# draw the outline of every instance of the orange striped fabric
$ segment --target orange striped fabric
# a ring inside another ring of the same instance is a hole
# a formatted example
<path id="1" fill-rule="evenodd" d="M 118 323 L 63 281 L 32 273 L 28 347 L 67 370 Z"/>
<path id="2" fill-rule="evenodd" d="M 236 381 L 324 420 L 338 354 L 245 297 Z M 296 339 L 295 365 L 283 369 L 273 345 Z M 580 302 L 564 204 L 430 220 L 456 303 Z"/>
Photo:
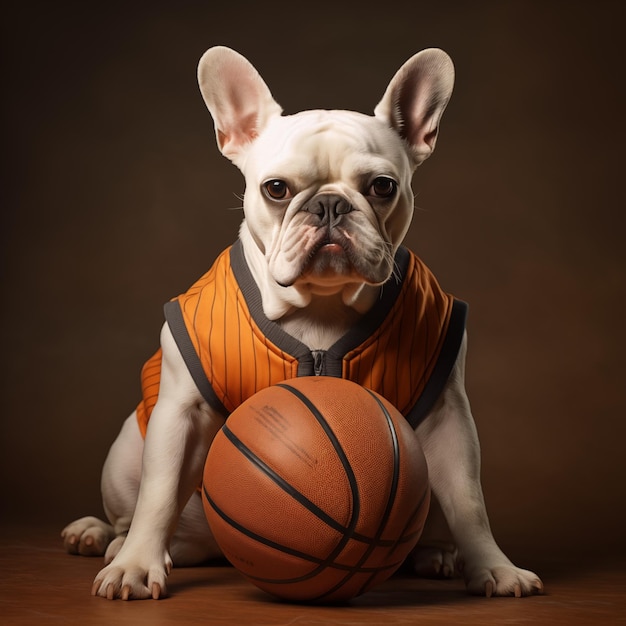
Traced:
<path id="1" fill-rule="evenodd" d="M 193 377 L 208 402 L 224 414 L 228 414 L 260 389 L 297 376 L 314 374 L 314 358 L 308 348 L 290 336 L 263 315 L 258 290 L 252 282 L 239 242 L 220 255 L 210 270 L 185 293 L 166 306 L 166 318 Z M 352 330 L 325 353 L 329 375 L 341 376 L 381 393 L 407 417 L 422 395 L 440 361 L 440 354 L 447 339 L 454 298 L 442 291 L 433 275 L 417 256 L 402 248 L 403 264 L 401 283 L 384 285 L 382 302 L 375 305 L 376 312 L 364 318 L 362 326 Z M 141 432 L 145 436 L 149 418 L 158 396 L 161 356 L 159 350 L 142 369 L 143 399 L 136 410 Z M 447 377 L 451 368 L 449 363 L 439 377 Z M 457 338 L 453 355 L 454 359 L 461 339 Z"/>
<path id="2" fill-rule="evenodd" d="M 343 377 L 376 391 L 391 402 L 402 414 L 407 415 L 422 393 L 435 367 L 445 339 L 454 301 L 453 297 L 443 292 L 432 273 L 416 255 L 411 254 L 401 293 L 381 326 L 362 344 L 344 356 L 343 363 Z"/>
<path id="3" fill-rule="evenodd" d="M 145 364 L 142 369 L 141 376 L 142 400 L 137 407 L 137 419 L 142 436 L 145 438 L 149 419 L 158 398 L 160 383 L 162 352 L 160 348 Z"/>
<path id="4" fill-rule="evenodd" d="M 298 367 L 297 360 L 272 343 L 261 331 L 253 320 L 246 301 L 230 266 L 230 248 L 217 259 L 213 267 L 185 294 L 178 299 L 187 330 L 195 351 L 199 358 L 207 378 L 217 397 L 229 413 L 258 390 L 296 376 Z"/>

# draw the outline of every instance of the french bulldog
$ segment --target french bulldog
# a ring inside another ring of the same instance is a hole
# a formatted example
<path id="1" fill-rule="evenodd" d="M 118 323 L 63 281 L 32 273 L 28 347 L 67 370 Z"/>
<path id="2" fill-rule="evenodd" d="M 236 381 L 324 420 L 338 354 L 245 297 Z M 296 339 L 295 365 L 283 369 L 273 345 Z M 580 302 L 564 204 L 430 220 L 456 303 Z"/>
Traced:
<path id="1" fill-rule="evenodd" d="M 426 457 L 433 496 L 432 522 L 411 559 L 417 574 L 447 576 L 462 573 L 471 594 L 519 597 L 543 592 L 542 582 L 534 573 L 515 567 L 493 540 L 480 483 L 480 447 L 464 384 L 466 337 L 463 305 L 442 292 L 424 264 L 401 245 L 412 219 L 414 200 L 411 187 L 412 173 L 435 149 L 440 121 L 453 89 L 454 67 L 446 52 L 430 48 L 411 57 L 394 76 L 372 116 L 344 110 L 312 110 L 285 116 L 255 68 L 237 52 L 222 46 L 210 48 L 199 61 L 199 87 L 214 121 L 218 149 L 240 169 L 245 178 L 244 218 L 237 242 L 187 294 L 166 306 L 166 320 L 160 336 L 161 350 L 144 366 L 144 401 L 126 420 L 104 463 L 101 487 L 108 524 L 94 517 L 80 518 L 61 531 L 67 552 L 83 555 L 104 555 L 105 567 L 96 575 L 91 594 L 111 599 L 159 599 L 167 594 L 166 580 L 173 565 L 188 566 L 221 556 L 205 517 L 198 488 L 209 446 L 231 410 L 259 388 L 292 376 L 314 374 L 350 377 L 383 392 L 411 420 Z M 412 366 L 394 372 L 377 361 L 389 349 L 391 362 L 409 358 Z M 236 356 L 248 334 L 257 373 L 251 376 L 247 357 Z M 268 373 L 253 354 L 262 349 L 268 353 Z M 376 357 L 367 346 L 370 335 L 379 343 Z M 359 353 L 361 367 L 351 367 L 352 350 Z M 396 317 L 406 325 L 396 332 Z"/>

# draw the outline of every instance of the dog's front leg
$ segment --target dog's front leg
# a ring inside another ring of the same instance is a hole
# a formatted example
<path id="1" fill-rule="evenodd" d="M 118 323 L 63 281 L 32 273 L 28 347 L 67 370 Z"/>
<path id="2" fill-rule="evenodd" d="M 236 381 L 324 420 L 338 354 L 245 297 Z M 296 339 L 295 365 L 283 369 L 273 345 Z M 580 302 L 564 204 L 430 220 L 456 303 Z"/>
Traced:
<path id="1" fill-rule="evenodd" d="M 91 593 L 104 597 L 128 599 L 158 598 L 166 595 L 166 578 L 172 566 L 169 544 L 182 510 L 195 489 L 200 483 L 204 463 L 209 445 L 223 421 L 211 412 L 199 393 L 186 367 L 166 324 L 161 334 L 163 357 L 159 397 L 150 420 L 144 447 L 141 482 L 135 511 L 126 540 L 111 563 L 96 576 Z"/>
<path id="2" fill-rule="evenodd" d="M 542 592 L 543 586 L 540 580 L 534 573 L 515 567 L 496 544 L 491 531 L 486 511 L 480 479 L 480 448 L 476 429 L 465 390 L 464 378 L 466 343 L 465 337 L 456 365 L 439 404 L 417 430 L 427 460 L 432 489 L 440 503 L 458 550 L 458 561 L 469 591 L 479 595 L 529 595 Z"/>

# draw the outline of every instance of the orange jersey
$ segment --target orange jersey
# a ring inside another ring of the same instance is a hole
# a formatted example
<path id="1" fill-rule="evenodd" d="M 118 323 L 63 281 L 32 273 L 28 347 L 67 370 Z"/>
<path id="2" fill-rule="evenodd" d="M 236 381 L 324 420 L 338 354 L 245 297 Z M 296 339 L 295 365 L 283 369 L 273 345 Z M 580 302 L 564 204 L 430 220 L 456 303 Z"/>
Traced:
<path id="1" fill-rule="evenodd" d="M 200 392 L 211 407 L 226 416 L 260 389 L 297 376 L 324 375 L 347 378 L 377 392 L 389 400 L 415 427 L 434 405 L 454 366 L 465 328 L 467 305 L 442 291 L 432 273 L 416 255 L 401 246 L 396 255 L 396 273 L 382 288 L 381 297 L 359 323 L 327 350 L 312 351 L 264 315 L 260 293 L 245 260 L 242 245 L 239 241 L 220 255 L 210 270 L 186 292 L 164 306 L 166 320 L 186 364 Z M 145 365 L 142 372 L 143 399 L 136 410 L 141 431 L 145 437 L 149 417 L 158 397 L 162 353 L 158 351 Z"/>

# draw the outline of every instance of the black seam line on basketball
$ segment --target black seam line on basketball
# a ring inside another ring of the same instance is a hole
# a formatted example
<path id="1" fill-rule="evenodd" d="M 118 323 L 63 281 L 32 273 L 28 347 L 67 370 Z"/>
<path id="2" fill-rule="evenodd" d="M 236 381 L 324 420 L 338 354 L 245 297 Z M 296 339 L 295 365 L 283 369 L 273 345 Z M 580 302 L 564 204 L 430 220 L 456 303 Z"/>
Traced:
<path id="1" fill-rule="evenodd" d="M 251 531 L 226 514 L 215 502 L 211 497 L 205 485 L 203 486 L 204 496 L 211 507 L 222 519 L 236 530 L 248 537 L 256 541 L 279 551 L 312 563 L 319 564 L 323 563 L 323 560 L 313 556 L 272 541 Z M 256 581 L 278 584 L 284 584 L 300 582 L 312 576 L 308 575 L 292 579 L 283 579 L 266 578 L 255 576 L 245 571 L 245 576 Z M 342 571 L 351 569 L 351 567 L 337 563 L 332 563 L 328 566 Z M 367 574 L 376 571 L 375 568 L 362 568 L 361 572 Z M 401 562 L 397 562 L 380 569 L 391 569 L 399 566 Z M 318 571 L 316 568 L 314 576 Z"/>
<path id="2" fill-rule="evenodd" d="M 298 398 L 308 409 L 321 426 L 332 445 L 343 467 L 350 486 L 350 490 L 352 495 L 352 512 L 350 521 L 342 537 L 333 550 L 320 565 L 316 571 L 312 572 L 303 579 L 311 578 L 325 567 L 334 563 L 336 557 L 340 554 L 351 539 L 353 538 L 360 513 L 360 499 L 357 481 L 349 461 L 341 445 L 332 429 L 318 408 L 301 392 L 297 389 L 285 383 L 279 383 L 278 386 L 288 391 Z"/>
<path id="3" fill-rule="evenodd" d="M 306 496 L 296 489 L 262 460 L 231 431 L 226 424 L 222 427 L 222 431 L 229 441 L 254 465 L 268 477 L 278 486 L 306 508 L 323 522 L 340 533 L 345 533 L 347 529 L 310 500 Z M 369 541 L 367 538 L 363 537 L 362 541 Z"/>
<path id="4" fill-rule="evenodd" d="M 318 564 L 323 562 L 323 560 L 308 554 L 295 550 L 272 541 L 251 531 L 237 522 L 220 509 L 210 495 L 205 487 L 203 487 L 204 495 L 211 508 L 227 523 L 235 529 L 250 538 L 263 544 L 282 552 L 313 563 Z M 245 571 L 246 577 L 259 581 L 278 584 L 286 584 L 294 582 L 300 582 L 309 578 L 309 575 L 292 579 L 282 579 L 266 578 L 255 576 Z M 391 569 L 399 566 L 402 562 L 398 561 L 381 568 L 362 568 L 359 573 L 371 573 L 385 569 Z M 351 566 L 343 565 L 339 563 L 331 563 L 328 567 L 343 571 L 352 570 Z"/>
<path id="5" fill-rule="evenodd" d="M 283 579 L 265 578 L 253 575 L 247 572 L 241 572 L 250 580 L 268 584 L 283 585 L 295 584 L 305 582 L 318 574 L 319 570 L 315 570 L 314 576 L 306 575 L 297 578 L 287 579 Z M 391 564 L 378 568 L 364 568 L 356 574 L 374 575 L 390 570 L 388 577 L 402 565 L 403 561 L 398 561 Z M 330 568 L 342 571 L 349 569 L 349 566 L 341 566 L 337 564 L 331 564 Z M 309 602 L 316 602 L 320 598 L 313 598 L 306 600 Z"/>
<path id="6" fill-rule="evenodd" d="M 353 536 L 355 527 L 360 513 L 360 501 L 357 481 L 349 461 L 340 443 L 332 429 L 318 408 L 310 401 L 308 397 L 295 388 L 288 384 L 279 382 L 276 386 L 283 388 L 295 395 L 309 410 L 321 426 L 334 448 L 344 469 L 348 479 L 353 500 L 353 510 L 350 524 L 341 530 L 349 533 Z"/>
<path id="7" fill-rule="evenodd" d="M 397 432 L 393 421 L 387 409 L 379 398 L 371 390 L 365 389 L 377 403 L 385 418 L 389 429 L 392 442 L 393 452 L 393 474 L 392 483 L 390 487 L 386 508 L 375 536 L 376 540 L 379 540 L 389 520 L 396 497 L 399 483 L 400 465 L 400 446 Z M 369 578 L 361 587 L 358 595 L 364 592 L 366 588 L 375 578 L 376 574 L 372 574 Z M 365 552 L 359 565 L 366 560 L 374 549 L 373 543 L 367 552 Z"/>
<path id="8" fill-rule="evenodd" d="M 419 514 L 430 491 L 429 485 L 427 485 L 425 489 L 418 502 L 418 503 L 402 531 L 400 535 L 402 537 L 410 537 L 412 540 L 416 534 L 422 535 L 420 533 L 414 532 L 409 535 L 404 535 L 405 531 L 411 526 L 412 526 L 416 518 Z M 392 555 L 400 544 L 406 542 L 399 540 L 388 550 L 388 557 Z"/>
<path id="9" fill-rule="evenodd" d="M 282 552 L 316 564 L 322 563 L 322 559 L 317 558 L 313 556 L 277 543 L 254 532 L 243 526 L 224 512 L 215 502 L 211 497 L 205 485 L 203 485 L 204 494 L 207 501 L 216 514 L 232 527 L 246 536 L 258 542 L 273 548 Z"/>
<path id="10" fill-rule="evenodd" d="M 351 571 L 340 581 L 333 587 L 316 598 L 316 600 L 321 600 L 331 595 L 349 581 L 359 570 L 376 548 L 376 543 L 380 538 L 389 521 L 392 509 L 395 502 L 399 480 L 400 462 L 400 447 L 397 433 L 392 419 L 387 409 L 377 396 L 370 389 L 365 389 L 376 402 L 386 421 L 391 439 L 393 454 L 392 469 L 392 479 L 389 489 L 385 509 L 379 522 L 377 530 L 374 536 L 374 540 L 366 549 Z M 368 579 L 361 587 L 360 592 L 364 591 L 365 587 L 370 583 L 377 573 L 372 573 Z"/>
<path id="11" fill-rule="evenodd" d="M 246 577 L 252 580 L 265 583 L 283 585 L 304 582 L 316 576 L 320 573 L 317 568 L 311 573 L 297 577 L 284 579 L 268 578 L 253 575 L 248 572 L 243 572 Z M 364 567 L 354 572 L 356 574 L 374 575 L 384 571 L 391 570 L 391 574 L 405 561 L 399 560 L 389 564 L 379 567 Z M 332 569 L 342 571 L 340 572 L 348 571 L 352 572 L 354 568 L 353 566 L 345 565 L 338 563 L 332 563 L 324 566 L 324 569 Z M 315 601 L 319 598 L 314 598 L 310 601 Z"/>

